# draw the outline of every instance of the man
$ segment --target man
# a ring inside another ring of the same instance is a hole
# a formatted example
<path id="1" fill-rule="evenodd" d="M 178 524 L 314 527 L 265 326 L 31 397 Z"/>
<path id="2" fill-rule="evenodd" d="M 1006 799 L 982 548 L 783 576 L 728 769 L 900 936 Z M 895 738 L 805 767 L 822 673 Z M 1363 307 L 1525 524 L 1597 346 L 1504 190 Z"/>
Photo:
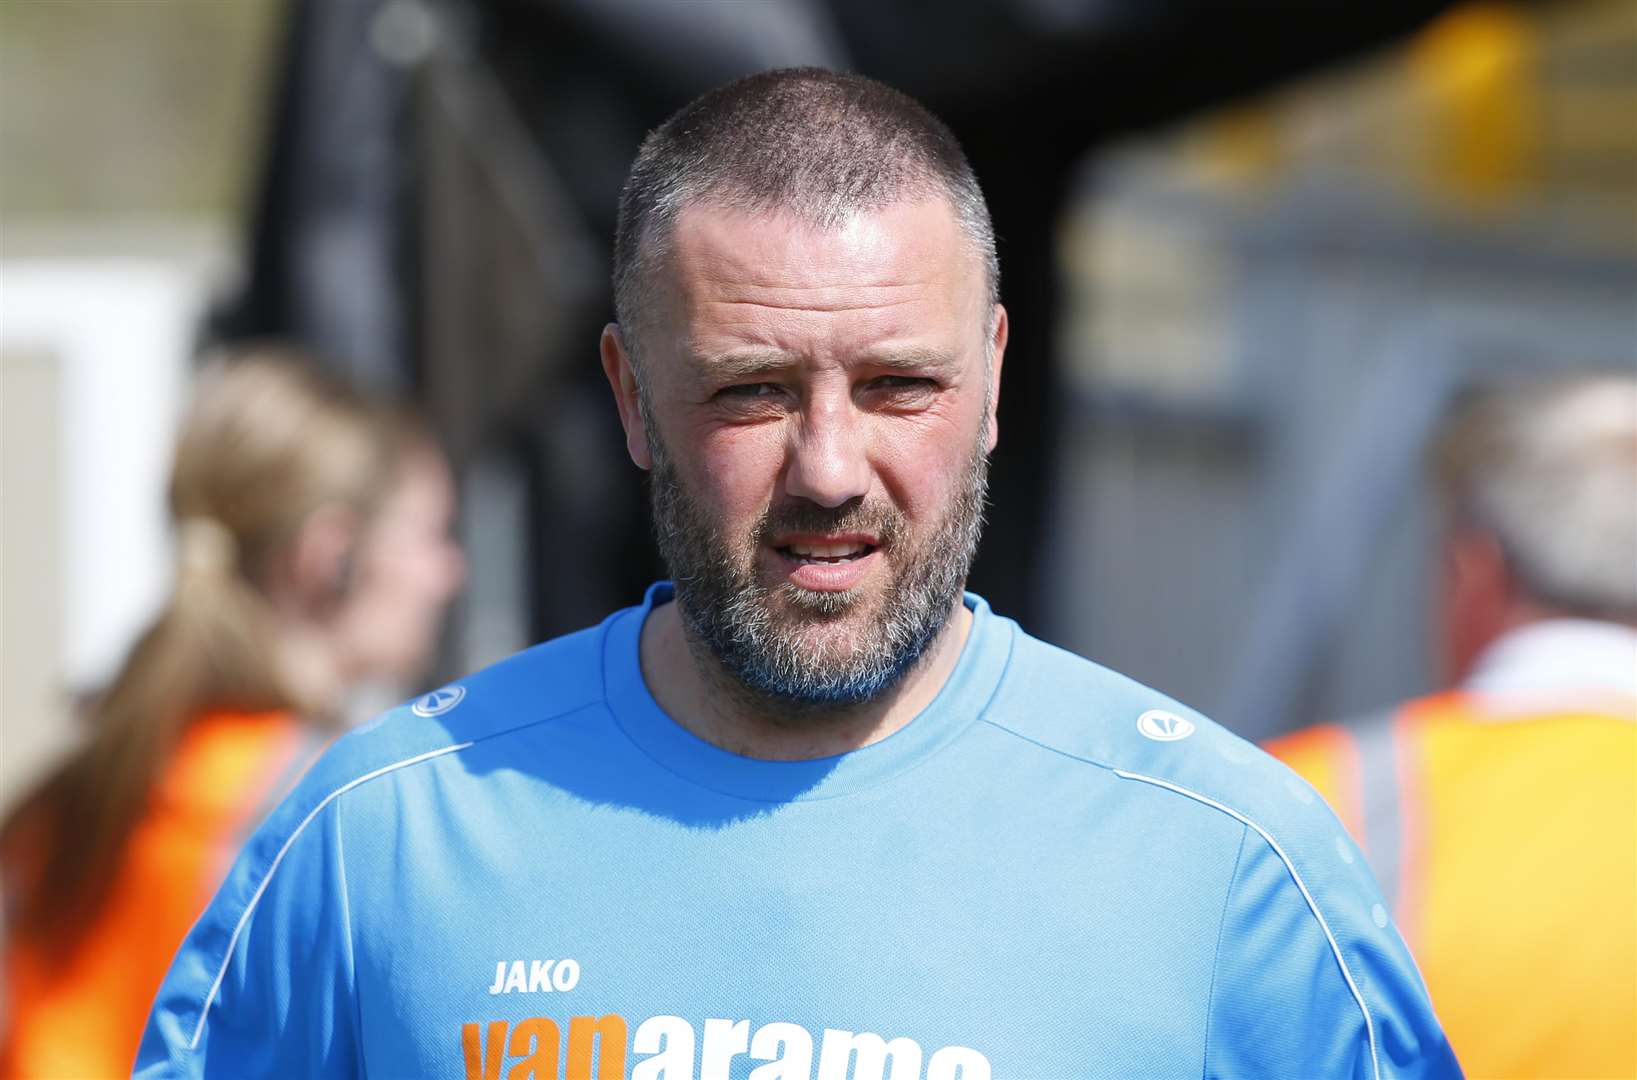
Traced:
<path id="1" fill-rule="evenodd" d="M 339 745 L 257 837 L 185 948 L 157 1002 L 138 1068 L 144 1074 L 706 1078 L 887 1078 L 1456 1075 L 1456 1068 L 1368 873 L 1310 790 L 1256 750 L 1163 696 L 1034 640 L 961 589 L 978 537 L 1007 329 L 986 206 L 953 136 L 914 101 L 867 79 L 806 69 L 755 75 L 697 99 L 647 139 L 624 192 L 615 252 L 618 323 L 604 331 L 601 354 L 636 464 L 650 471 L 657 537 L 675 578 L 597 628 L 547 643 L 397 711 Z"/>
<path id="2" fill-rule="evenodd" d="M 1461 1059 L 1476 1077 L 1604 1077 L 1637 1075 L 1637 379 L 1598 376 L 1492 390 L 1469 404 L 1452 424 L 1440 456 L 1451 525 L 1446 539 L 1443 637 L 1456 688 L 1352 724 L 1321 726 L 1277 740 L 1270 748 L 1318 786 L 1358 839 L 1390 898 Z"/>

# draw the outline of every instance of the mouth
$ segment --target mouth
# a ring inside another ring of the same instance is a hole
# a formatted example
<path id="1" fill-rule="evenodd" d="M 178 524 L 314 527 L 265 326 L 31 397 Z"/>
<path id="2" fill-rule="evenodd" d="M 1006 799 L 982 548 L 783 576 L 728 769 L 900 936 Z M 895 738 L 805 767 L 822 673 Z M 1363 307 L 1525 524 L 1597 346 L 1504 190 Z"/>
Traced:
<path id="1" fill-rule="evenodd" d="M 863 541 L 846 540 L 825 542 L 805 541 L 793 541 L 780 545 L 775 545 L 775 550 L 784 557 L 798 564 L 837 564 L 855 561 L 865 558 L 877 549 L 878 545 Z"/>
<path id="2" fill-rule="evenodd" d="M 821 535 L 787 535 L 775 538 L 771 548 L 777 559 L 780 575 L 800 589 L 817 592 L 844 592 L 858 587 L 870 577 L 881 561 L 882 550 L 877 536 L 863 534 Z"/>

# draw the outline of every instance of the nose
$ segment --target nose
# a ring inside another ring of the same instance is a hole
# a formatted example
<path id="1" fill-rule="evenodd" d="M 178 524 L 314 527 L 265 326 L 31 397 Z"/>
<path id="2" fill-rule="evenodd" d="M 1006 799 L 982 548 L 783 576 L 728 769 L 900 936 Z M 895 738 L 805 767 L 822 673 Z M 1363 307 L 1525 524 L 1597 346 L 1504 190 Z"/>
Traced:
<path id="1" fill-rule="evenodd" d="M 850 401 L 840 394 L 840 400 L 826 396 L 810 400 L 792 434 L 793 441 L 784 484 L 786 494 L 806 499 L 827 508 L 834 508 L 867 494 L 871 483 L 871 472 L 865 442 Z"/>

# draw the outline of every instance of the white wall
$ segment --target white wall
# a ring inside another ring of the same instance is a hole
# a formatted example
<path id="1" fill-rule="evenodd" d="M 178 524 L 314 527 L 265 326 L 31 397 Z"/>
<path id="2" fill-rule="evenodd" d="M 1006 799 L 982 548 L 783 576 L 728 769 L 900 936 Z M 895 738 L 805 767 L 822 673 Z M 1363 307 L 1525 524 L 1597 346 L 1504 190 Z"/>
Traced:
<path id="1" fill-rule="evenodd" d="M 7 393 L 25 394 L 39 406 L 8 403 L 10 423 L 26 423 L 28 438 L 7 435 L 3 527 L 7 550 L 4 624 L 11 639 L 28 626 L 57 627 L 55 643 L 0 640 L 0 678 L 6 685 L 7 714 L 0 718 L 0 801 L 10 800 L 38 767 L 68 742 L 66 709 L 54 717 L 27 715 L 47 702 L 95 688 L 113 673 L 136 634 L 154 614 L 170 581 L 172 554 L 163 496 L 175 427 L 185 396 L 189 357 L 212 274 L 198 243 L 179 245 L 172 240 L 151 253 L 30 255 L 0 259 L 0 355 L 7 356 Z M 42 529 L 58 538 L 53 567 L 31 568 Z M 36 468 L 57 473 L 54 493 L 40 490 Z M 19 408 L 52 408 L 49 416 L 19 415 Z M 15 610 L 54 602 L 56 611 Z M 55 579 L 42 591 L 37 575 Z"/>

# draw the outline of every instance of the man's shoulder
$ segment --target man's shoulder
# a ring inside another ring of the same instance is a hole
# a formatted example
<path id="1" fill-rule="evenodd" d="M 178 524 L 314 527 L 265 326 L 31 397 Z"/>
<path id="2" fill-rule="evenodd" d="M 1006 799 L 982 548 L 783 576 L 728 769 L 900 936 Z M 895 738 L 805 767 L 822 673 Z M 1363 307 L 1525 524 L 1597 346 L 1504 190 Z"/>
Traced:
<path id="1" fill-rule="evenodd" d="M 1152 775 L 1181 782 L 1195 779 L 1213 785 L 1233 782 L 1239 773 L 1281 769 L 1268 755 L 1193 708 L 1145 684 L 1084 657 L 1020 632 L 1017 637 L 1007 675 L 985 715 L 986 719 L 1048 749 L 1115 771 Z"/>
<path id="2" fill-rule="evenodd" d="M 1390 951 L 1411 984 L 1419 984 L 1407 954 L 1390 930 L 1386 905 L 1360 851 L 1315 789 L 1278 760 L 1186 705 L 1091 661 L 1019 634 L 1008 675 L 984 719 L 1050 752 L 1099 768 L 1128 784 L 1151 821 L 1156 842 L 1175 842 L 1181 833 L 1223 835 L 1211 822 L 1233 821 L 1242 840 L 1235 880 L 1256 885 L 1243 895 L 1251 903 L 1261 887 L 1283 889 L 1287 915 L 1267 913 L 1269 927 L 1298 925 L 1288 921 L 1290 910 L 1334 953 L 1349 976 L 1367 962 L 1366 952 Z M 1361 1001 L 1372 992 L 1350 984 L 1350 992 Z"/>
<path id="3" fill-rule="evenodd" d="M 383 775 L 404 769 L 591 708 L 604 700 L 603 650 L 606 627 L 623 612 L 598 625 L 543 642 L 395 707 L 344 735 L 314 764 L 287 802 L 307 809 Z"/>
<path id="4" fill-rule="evenodd" d="M 1287 839 L 1291 851 L 1330 846 L 1342 832 L 1315 790 L 1282 763 L 1198 711 L 1138 681 L 1070 652 L 1019 632 L 1006 677 L 984 719 L 1044 749 L 1108 771 L 1123 780 L 1166 792 L 1198 812 L 1229 815 L 1275 843 Z"/>

